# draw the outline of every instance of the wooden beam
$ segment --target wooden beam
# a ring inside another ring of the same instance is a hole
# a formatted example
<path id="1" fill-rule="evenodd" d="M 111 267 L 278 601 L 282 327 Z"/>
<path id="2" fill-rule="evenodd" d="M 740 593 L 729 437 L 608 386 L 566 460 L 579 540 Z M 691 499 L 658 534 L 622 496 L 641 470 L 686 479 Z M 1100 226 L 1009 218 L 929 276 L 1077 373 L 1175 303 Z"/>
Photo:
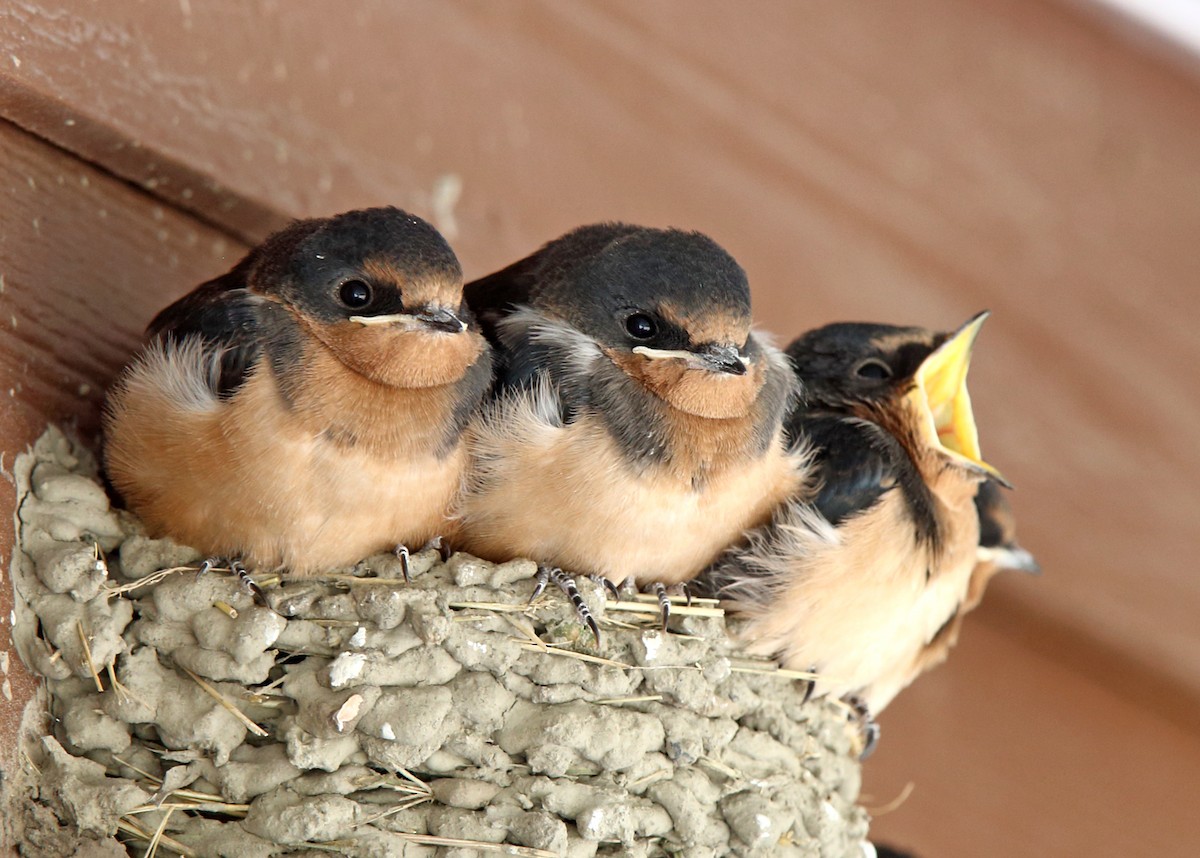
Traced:
<path id="1" fill-rule="evenodd" d="M 85 440 L 95 436 L 104 389 L 139 341 L 146 322 L 161 306 L 202 280 L 228 268 L 246 250 L 242 245 L 0 120 L 0 302 L 0 477 L 0 556 L 7 560 L 13 555 L 15 491 L 12 475 L 13 461 L 52 421 Z M 16 727 L 37 683 L 8 646 L 13 595 L 7 575 L 0 596 L 0 650 L 7 652 L 5 680 L 10 693 L 0 694 L 0 770 L 11 771 L 17 759 Z"/>

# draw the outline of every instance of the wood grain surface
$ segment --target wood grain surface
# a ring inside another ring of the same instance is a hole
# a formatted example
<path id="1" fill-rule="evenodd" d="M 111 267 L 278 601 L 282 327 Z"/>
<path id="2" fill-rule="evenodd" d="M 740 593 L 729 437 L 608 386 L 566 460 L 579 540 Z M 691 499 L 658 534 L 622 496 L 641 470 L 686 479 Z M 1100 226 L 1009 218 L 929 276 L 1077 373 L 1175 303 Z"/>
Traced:
<path id="1" fill-rule="evenodd" d="M 22 268 L 21 291 L 0 297 L 0 317 L 16 307 L 21 340 L 0 325 L 0 369 L 24 384 L 19 428 L 2 430 L 7 451 L 44 416 L 84 415 L 151 310 L 201 276 L 212 241 L 259 237 L 286 218 L 392 201 L 430 218 L 450 235 L 470 274 L 485 273 L 578 223 L 614 218 L 705 229 L 726 245 L 751 273 L 758 319 L 782 339 L 832 319 L 868 319 L 953 327 L 979 308 L 993 309 L 975 359 L 971 382 L 986 455 L 1014 480 L 1023 541 L 1044 562 L 1045 578 L 1002 580 L 964 634 L 1009 639 L 993 656 L 955 657 L 884 715 L 891 773 L 951 778 L 946 756 L 989 744 L 997 729 L 1036 734 L 1035 711 L 996 700 L 990 718 L 938 705 L 941 694 L 969 695 L 986 659 L 1032 677 L 1073 677 L 1080 696 L 1113 694 L 1153 723 L 1172 722 L 1194 736 L 1200 695 L 1200 585 L 1193 556 L 1200 537 L 1200 451 L 1188 428 L 1200 418 L 1199 256 L 1200 214 L 1200 86 L 1193 61 L 1076 3 L 1029 0 L 725 4 L 582 0 L 570 3 L 362 2 L 333 7 L 318 0 L 156 3 L 11 0 L 0 11 L 0 114 L 43 140 L 46 163 L 70 153 L 130 205 L 128 239 L 145 242 L 129 255 L 70 200 L 96 191 L 64 186 L 51 211 L 77 211 L 68 258 L 53 257 L 30 213 L 6 197 L 0 270 Z M 916 798 L 879 824 L 912 833 L 954 812 Z M 64 270 L 87 276 L 70 282 L 77 315 L 42 297 Z M 977 775 L 1002 797 L 1025 788 L 1017 767 Z M 999 798 L 981 810 L 984 828 L 1015 825 L 1015 810 Z M 955 853 L 944 839 L 925 857 L 1018 854 L 985 844 Z M 1028 773 L 1048 750 L 1016 742 L 1012 752 Z M 1104 761 L 1081 755 L 1069 761 L 1080 779 L 1096 778 Z M 55 353 L 54 331 L 83 333 L 78 353 Z M 155 208 L 171 227 L 165 240 L 133 225 L 153 221 Z M 1137 740 L 1166 743 L 1169 731 L 1153 728 Z M 1096 735 L 1114 735 L 1123 722 L 1099 722 Z M 1089 712 L 1073 728 L 1088 734 Z"/>
<path id="2" fill-rule="evenodd" d="M 93 438 L 105 387 L 138 343 L 144 326 L 164 300 L 225 269 L 244 252 L 244 247 L 118 180 L 0 120 L 0 322 L 0 514 L 0 553 L 6 568 L 13 551 L 15 490 L 12 471 L 14 459 L 53 422 L 82 438 Z M 7 654 L 0 686 L 0 771 L 10 771 L 17 761 L 16 726 L 36 683 L 8 646 L 12 600 L 11 579 L 5 573 L 0 591 L 0 650 Z M 0 823 L 0 846 L 7 827 Z"/>
<path id="3" fill-rule="evenodd" d="M 910 848 L 923 858 L 1106 856 L 1136 858 L 1192 855 L 1200 841 L 1200 816 L 1190 811 L 1195 784 L 1200 783 L 1200 739 L 1194 731 L 1155 716 L 1147 707 L 1079 674 L 1036 647 L 988 624 L 967 625 L 959 647 L 948 668 L 899 696 L 885 717 L 879 750 L 866 766 L 864 805 L 878 809 L 912 791 L 897 809 L 875 817 L 870 830 L 877 841 Z"/>

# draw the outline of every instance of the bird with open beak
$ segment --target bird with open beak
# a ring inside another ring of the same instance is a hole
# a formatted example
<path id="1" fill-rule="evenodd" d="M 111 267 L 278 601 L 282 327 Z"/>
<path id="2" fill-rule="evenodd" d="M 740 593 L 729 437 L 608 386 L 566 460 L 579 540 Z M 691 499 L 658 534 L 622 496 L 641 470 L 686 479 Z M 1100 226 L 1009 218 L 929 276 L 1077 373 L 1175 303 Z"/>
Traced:
<path id="1" fill-rule="evenodd" d="M 972 348 L 987 313 L 980 313 L 953 334 L 879 324 L 835 324 L 811 331 L 786 349 L 806 395 L 785 421 L 793 448 L 813 450 L 815 480 L 778 509 L 771 523 L 754 533 L 748 546 L 731 548 L 701 579 L 705 590 L 717 593 L 748 620 L 740 633 L 751 652 L 780 656 L 788 667 L 815 672 L 814 692 L 858 699 L 876 714 L 932 660 L 928 647 L 948 649 L 946 631 L 982 592 L 975 570 L 982 561 L 980 514 L 975 502 L 982 485 L 1008 483 L 982 458 L 966 380 Z"/>
<path id="2" fill-rule="evenodd" d="M 228 273 L 207 282 L 162 311 L 149 325 L 150 342 L 119 379 L 107 402 L 105 458 L 109 479 L 154 535 L 167 535 L 213 555 L 239 559 L 259 568 L 282 567 L 301 573 L 347 564 L 399 544 L 420 545 L 450 530 L 450 515 L 468 460 L 462 431 L 491 383 L 491 351 L 463 303 L 461 268 L 452 250 L 430 224 L 395 208 L 376 208 L 294 223 L 252 251 Z"/>
<path id="3" fill-rule="evenodd" d="M 746 530 L 766 522 L 777 503 L 796 490 L 804 475 L 804 457 L 786 450 L 781 422 L 796 383 L 783 355 L 750 331 L 750 294 L 744 270 L 718 244 L 700 233 L 613 223 L 582 227 L 548 244 L 533 255 L 465 287 L 466 298 L 497 347 L 499 367 L 496 393 L 471 426 L 474 475 L 461 507 L 463 548 L 494 561 L 527 555 L 544 565 L 543 584 L 549 576 L 568 592 L 595 634 L 598 630 L 563 570 L 600 576 L 611 583 L 651 584 L 666 612 L 665 588 L 691 579 Z"/>

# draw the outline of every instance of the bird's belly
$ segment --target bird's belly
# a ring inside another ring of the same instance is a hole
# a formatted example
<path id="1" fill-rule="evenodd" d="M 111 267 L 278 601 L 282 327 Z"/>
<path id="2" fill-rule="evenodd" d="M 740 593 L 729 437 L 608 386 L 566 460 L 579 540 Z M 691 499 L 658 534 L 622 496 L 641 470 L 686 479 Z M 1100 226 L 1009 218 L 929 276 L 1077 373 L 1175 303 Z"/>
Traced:
<path id="1" fill-rule="evenodd" d="M 766 654 L 782 653 L 787 667 L 803 670 L 815 668 L 820 677 L 816 690 L 838 696 L 855 692 L 877 713 L 917 675 L 913 667 L 924 647 L 956 610 L 966 593 L 975 556 L 969 533 L 944 548 L 939 561 L 931 570 L 930 549 L 909 537 L 911 531 L 897 497 L 857 522 L 853 520 L 840 529 L 840 541 L 816 548 L 810 556 L 795 558 L 788 589 L 753 621 L 746 636 L 755 641 L 752 650 Z"/>
<path id="2" fill-rule="evenodd" d="M 241 557 L 253 567 L 283 566 L 301 573 L 352 563 L 367 555 L 404 543 L 418 545 L 449 528 L 448 514 L 459 487 L 466 454 L 460 449 L 440 458 L 432 454 L 391 457 L 333 443 L 301 427 L 282 406 L 263 374 L 258 374 L 229 402 L 215 402 L 207 410 L 185 409 L 167 397 L 130 397 L 111 426 L 108 450 L 111 476 L 152 533 L 169 536 L 211 554 Z"/>
<path id="3" fill-rule="evenodd" d="M 313 462 L 304 496 L 295 498 L 297 516 L 283 526 L 283 538 L 279 544 L 280 563 L 295 571 L 314 570 L 353 562 L 372 553 L 389 550 L 401 543 L 418 548 L 436 535 L 452 536 L 449 513 L 458 490 L 465 453 L 456 451 L 444 459 L 433 456 L 386 458 L 321 444 L 313 454 Z"/>
<path id="4" fill-rule="evenodd" d="M 874 586 L 862 586 L 855 604 L 845 615 L 814 613 L 802 631 L 804 642 L 789 660 L 793 667 L 816 665 L 821 678 L 817 687 L 839 696 L 850 693 L 860 695 L 875 714 L 881 711 L 893 697 L 916 676 L 907 669 L 917 662 L 921 651 L 945 621 L 955 613 L 966 582 L 952 580 L 959 576 L 946 575 L 924 587 L 924 569 L 914 566 L 891 571 L 891 581 L 881 580 Z"/>
<path id="5" fill-rule="evenodd" d="M 575 572 L 600 574 L 618 583 L 631 576 L 638 580 L 673 583 L 693 577 L 746 530 L 765 521 L 777 501 L 793 488 L 797 480 L 796 463 L 779 449 L 708 481 L 699 491 L 654 468 L 637 475 L 601 427 L 577 423 L 528 436 L 488 439 L 478 489 L 467 496 L 463 511 L 463 541 L 468 550 L 497 561 L 522 555 Z"/>

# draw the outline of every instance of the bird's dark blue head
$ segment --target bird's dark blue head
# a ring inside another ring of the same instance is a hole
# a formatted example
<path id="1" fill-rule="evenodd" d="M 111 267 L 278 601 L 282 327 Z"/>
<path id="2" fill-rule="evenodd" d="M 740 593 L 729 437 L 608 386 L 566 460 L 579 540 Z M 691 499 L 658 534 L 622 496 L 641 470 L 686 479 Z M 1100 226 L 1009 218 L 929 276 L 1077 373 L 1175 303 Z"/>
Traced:
<path id="1" fill-rule="evenodd" d="M 698 369 L 737 375 L 745 374 L 751 321 L 750 291 L 745 272 L 735 260 L 712 239 L 700 233 L 617 224 L 601 224 L 578 229 L 542 248 L 528 304 L 543 314 L 566 322 L 614 355 L 638 355 L 645 360 L 676 359 Z"/>
<path id="2" fill-rule="evenodd" d="M 324 343 L 345 365 L 374 380 L 403 387 L 423 387 L 449 383 L 460 377 L 482 352 L 482 337 L 471 328 L 471 317 L 463 301 L 461 267 L 452 249 L 430 224 L 395 207 L 356 210 L 328 218 L 299 221 L 268 238 L 239 265 L 248 291 L 274 303 L 308 334 Z"/>
<path id="3" fill-rule="evenodd" d="M 712 239 L 700 233 L 616 224 L 583 227 L 551 243 L 543 251 L 542 269 L 529 305 L 550 319 L 561 320 L 593 342 L 626 375 L 675 408 L 699 416 L 715 418 L 741 417 L 748 413 L 767 377 L 766 359 L 758 341 L 751 336 L 750 289 L 742 267 Z"/>
<path id="4" fill-rule="evenodd" d="M 502 270 L 466 285 L 467 302 L 497 340 L 529 338 L 557 344 L 558 355 L 586 367 L 598 350 L 630 378 L 673 407 L 698 416 L 723 418 L 746 415 L 768 376 L 768 354 L 751 332 L 750 292 L 745 272 L 719 244 L 701 233 L 613 223 L 580 227 Z"/>
<path id="5" fill-rule="evenodd" d="M 806 333 L 788 346 L 786 352 L 803 387 L 807 408 L 821 408 L 878 423 L 904 444 L 915 458 L 922 450 L 932 452 L 976 472 L 1007 484 L 1002 475 L 981 459 L 977 430 L 965 381 L 975 339 L 988 313 L 979 313 L 955 332 L 941 333 L 921 328 L 865 323 L 835 323 Z"/>
<path id="6" fill-rule="evenodd" d="M 426 221 L 393 207 L 354 210 L 331 218 L 302 220 L 268 238 L 247 260 L 250 289 L 288 303 L 315 320 L 330 324 L 351 318 L 368 319 L 385 316 L 429 316 L 428 326 L 461 329 L 449 316 L 458 316 L 462 306 L 462 271 L 454 252 L 439 233 Z"/>
<path id="7" fill-rule="evenodd" d="M 835 323 L 807 332 L 787 346 L 786 353 L 803 385 L 806 402 L 831 409 L 850 412 L 859 403 L 882 402 L 902 394 L 912 386 L 914 377 L 921 365 L 945 339 L 946 335 L 922 328 L 870 323 Z"/>

